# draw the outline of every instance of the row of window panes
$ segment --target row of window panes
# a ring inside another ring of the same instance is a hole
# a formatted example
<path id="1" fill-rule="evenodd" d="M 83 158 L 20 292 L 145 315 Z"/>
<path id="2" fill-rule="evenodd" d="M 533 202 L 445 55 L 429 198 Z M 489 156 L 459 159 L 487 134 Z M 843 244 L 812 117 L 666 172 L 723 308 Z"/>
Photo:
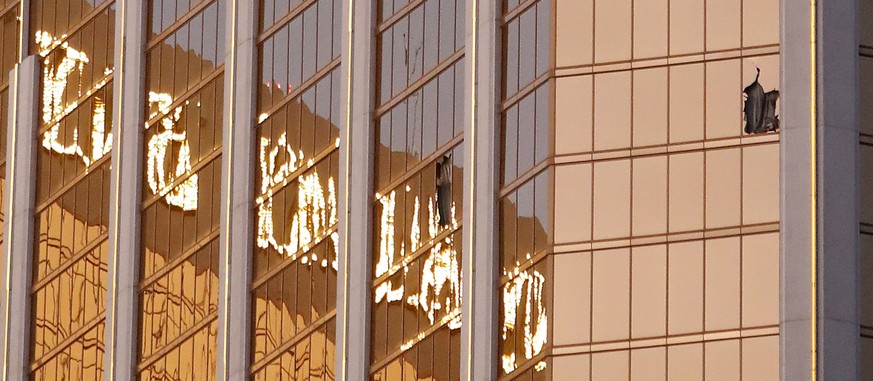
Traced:
<path id="1" fill-rule="evenodd" d="M 503 113 L 502 126 L 501 185 L 505 186 L 524 175 L 551 156 L 550 145 L 552 136 L 550 119 L 551 113 L 550 108 L 551 84 L 547 82 L 528 94 L 510 107 Z"/>
<path id="2" fill-rule="evenodd" d="M 76 256 L 93 247 L 94 243 L 105 238 L 108 232 L 109 178 L 109 163 L 107 162 L 96 168 L 92 168 L 90 173 L 62 195 L 37 212 L 34 229 L 36 249 L 34 255 L 34 282 L 38 283 L 46 276 L 65 265 Z M 49 156 L 48 153 L 41 152 L 39 156 Z"/>
<path id="3" fill-rule="evenodd" d="M 0 16 L 0 73 L 8 73 L 18 61 L 19 55 L 19 25 L 18 16 L 19 8 L 16 6 Z M 0 84 L 6 84 L 8 81 L 8 74 L 0 79 Z"/>
<path id="4" fill-rule="evenodd" d="M 460 330 L 443 327 L 424 338 L 401 355 L 383 367 L 375 371 L 371 377 L 371 381 L 414 380 L 451 381 L 460 380 Z"/>
<path id="5" fill-rule="evenodd" d="M 779 233 L 759 234 L 666 244 L 558 255 L 554 255 L 554 323 L 555 345 L 569 345 L 655 338 L 669 336 L 777 326 L 779 322 Z"/>
<path id="6" fill-rule="evenodd" d="M 259 0 L 260 4 L 259 11 L 259 27 L 258 31 L 261 32 L 271 28 L 275 23 L 282 19 L 288 14 L 307 1 L 312 1 L 310 0 Z"/>
<path id="7" fill-rule="evenodd" d="M 39 144 L 37 156 L 36 202 L 38 206 L 57 197 L 74 182 L 83 181 L 83 176 L 92 177 L 87 174 L 94 170 L 95 165 L 108 162 L 110 156 L 112 129 L 111 123 L 112 107 L 112 92 L 113 84 L 110 80 L 90 97 L 81 102 L 56 123 L 39 129 L 36 140 Z M 108 176 L 106 186 L 108 188 Z"/>
<path id="8" fill-rule="evenodd" d="M 689 0 L 678 1 L 658 0 L 653 1 L 633 0 L 607 1 L 581 0 L 560 0 L 557 5 L 556 20 L 556 55 L 557 67 L 564 67 L 626 61 L 634 59 L 647 59 L 710 52 L 779 44 L 779 0 L 754 1 L 728 0 L 709 2 Z"/>
<path id="9" fill-rule="evenodd" d="M 392 182 L 402 177 L 407 172 L 419 166 L 422 160 L 426 159 L 446 144 L 463 133 L 463 85 L 464 61 L 462 60 L 450 67 L 381 116 L 376 127 L 377 142 L 376 147 L 375 188 L 379 193 Z"/>
<path id="10" fill-rule="evenodd" d="M 537 78 L 546 73 L 551 65 L 551 0 L 539 0 L 536 4 L 528 8 L 504 25 L 502 31 L 503 37 L 504 56 L 503 99 L 508 99 L 530 84 Z"/>
<path id="11" fill-rule="evenodd" d="M 67 0 L 63 1 L 51 0 L 35 0 L 30 2 L 30 21 L 31 35 L 30 54 L 36 54 L 41 50 L 38 45 L 33 43 L 36 31 L 43 31 L 57 37 L 67 34 L 93 12 L 97 8 L 101 7 L 115 0 Z M 110 34 L 100 34 L 101 37 L 114 36 L 114 30 L 110 28 Z M 114 18 L 114 3 L 110 6 L 113 22 Z M 105 29 L 105 23 L 99 27 Z M 100 41 L 106 41 L 103 37 Z M 110 62 L 112 56 L 110 53 Z"/>
<path id="12" fill-rule="evenodd" d="M 330 150 L 336 150 L 342 116 L 340 112 L 340 106 L 342 98 L 340 69 L 334 69 L 296 97 L 289 100 L 286 104 L 260 123 L 257 132 L 258 137 L 259 161 L 256 171 L 260 174 L 257 194 L 262 197 L 268 189 L 290 179 L 290 174 L 305 166 L 308 160 L 317 158 Z"/>
<path id="13" fill-rule="evenodd" d="M 31 328 L 31 366 L 35 380 L 87 374 L 99 376 L 102 371 L 103 325 L 106 293 L 108 204 L 109 172 L 108 154 L 111 148 L 111 81 L 106 81 L 113 64 L 114 39 L 104 37 L 114 35 L 115 11 L 110 7 L 94 14 L 92 5 L 83 1 L 65 2 L 59 5 L 37 0 L 31 4 L 31 28 L 28 32 L 33 53 L 42 53 L 40 85 L 40 128 L 36 131 L 37 155 L 36 212 L 34 218 L 34 282 Z"/>
<path id="14" fill-rule="evenodd" d="M 590 354 L 556 356 L 551 359 L 551 380 L 614 380 L 619 381 L 644 380 L 725 380 L 729 381 L 752 380 L 779 380 L 779 337 L 775 335 L 755 337 L 636 349 L 630 350 L 608 351 Z"/>
<path id="15" fill-rule="evenodd" d="M 552 343 L 552 287 L 552 256 L 548 256 L 536 263 L 521 267 L 516 267 L 507 273 L 503 274 L 497 291 L 500 298 L 497 332 L 498 338 L 498 374 L 502 376 L 520 372 L 518 371 L 541 361 L 536 359 L 547 352 Z M 586 296 L 580 293 L 575 293 L 580 299 Z M 542 365 L 537 363 L 536 368 L 541 369 Z"/>
<path id="16" fill-rule="evenodd" d="M 194 8 L 210 0 L 149 0 L 148 11 L 148 18 L 151 22 L 148 26 L 149 35 L 146 39 L 150 40 L 171 26 L 176 22 L 185 16 Z"/>
<path id="17" fill-rule="evenodd" d="M 464 14 L 464 0 L 426 0 L 376 36 L 378 53 L 379 51 L 377 105 L 383 105 L 416 82 L 461 49 L 464 44 L 465 19 L 454 15 Z M 382 0 L 381 5 L 392 0 Z"/>
<path id="18" fill-rule="evenodd" d="M 735 59 L 583 76 L 565 77 L 556 79 L 555 136 L 555 154 L 573 154 L 642 147 L 662 146 L 668 144 L 700 142 L 704 140 L 736 138 L 743 136 L 743 97 L 741 89 L 755 80 L 757 67 L 761 68 L 760 82 L 768 90 L 779 88 L 779 56 L 772 55 L 748 59 Z"/>
<path id="19" fill-rule="evenodd" d="M 770 144 L 687 153 L 595 162 L 557 167 L 555 171 L 555 243 L 570 243 L 646 236 L 720 228 L 731 228 L 756 224 L 775 223 L 779 221 L 779 143 Z"/>
<path id="20" fill-rule="evenodd" d="M 307 338 L 325 340 L 325 329 L 335 329 L 334 312 L 336 308 L 336 287 L 337 283 L 335 243 L 331 240 L 324 240 L 296 260 L 281 264 L 281 270 L 266 281 L 261 281 L 252 291 L 252 337 L 253 347 L 252 360 L 255 365 L 267 358 L 278 355 L 276 351 L 287 351 Z M 335 338 L 331 337 L 326 343 L 330 348 L 330 356 L 334 355 Z M 334 363 L 325 364 L 322 359 L 320 363 L 333 370 Z M 253 371 L 256 375 L 260 370 L 253 367 Z M 322 332 L 310 332 L 313 328 Z"/>
<path id="21" fill-rule="evenodd" d="M 169 107 L 170 98 L 157 99 L 150 97 L 148 107 L 149 115 L 161 116 L 147 125 L 143 136 L 145 144 L 144 154 L 143 189 L 143 200 L 149 204 L 156 198 L 164 196 L 166 192 L 172 193 L 179 190 L 170 191 L 167 187 L 173 185 L 173 180 L 179 180 L 205 160 L 214 160 L 222 145 L 223 74 L 205 85 L 196 93 L 173 108 Z"/>
<path id="22" fill-rule="evenodd" d="M 199 329 L 169 351 L 166 355 L 143 367 L 139 373 L 139 379 L 144 380 L 203 380 L 210 381 L 216 379 L 215 371 L 217 360 L 217 354 L 214 349 L 216 345 L 218 327 L 217 320 L 214 320 L 207 325 Z"/>
<path id="23" fill-rule="evenodd" d="M 501 274 L 507 274 L 512 272 L 519 266 L 528 262 L 550 246 L 551 240 L 552 187 L 550 183 L 553 171 L 547 170 L 540 173 L 520 187 L 500 200 L 499 205 L 500 223 L 499 227 L 500 247 Z"/>
<path id="24" fill-rule="evenodd" d="M 103 337 L 89 338 L 89 331 L 104 321 L 104 314 L 106 294 L 105 283 L 107 267 L 106 262 L 108 245 L 105 241 L 79 258 L 66 269 L 50 279 L 41 279 L 36 281 L 42 285 L 32 293 L 33 304 L 32 309 L 33 320 L 31 362 L 37 369 L 54 360 L 64 363 L 63 359 L 65 350 L 75 352 L 86 344 L 102 347 Z"/>
<path id="25" fill-rule="evenodd" d="M 32 43 L 41 54 L 42 65 L 50 70 L 41 70 L 42 82 L 40 117 L 40 126 L 45 125 L 65 116 L 68 111 L 68 106 L 76 104 L 81 98 L 89 96 L 95 91 L 105 87 L 108 75 L 112 73 L 114 62 L 114 38 L 105 38 L 114 34 L 115 11 L 110 8 L 92 16 L 82 27 L 76 30 L 74 34 L 68 37 L 63 34 L 47 34 L 32 29 Z M 111 100 L 103 99 L 108 104 Z M 73 137 L 66 137 L 68 141 Z"/>
<path id="26" fill-rule="evenodd" d="M 385 21 L 391 18 L 411 2 L 410 0 L 381 0 L 380 3 L 380 7 L 378 10 L 378 15 L 377 20 L 381 22 Z"/>
<path id="27" fill-rule="evenodd" d="M 338 0 L 320 0 L 307 6 L 308 7 L 262 43 L 259 48 L 258 114 L 266 113 L 279 104 L 291 93 L 297 91 L 302 84 L 312 79 L 315 74 L 319 72 L 340 55 L 340 21 L 342 12 L 341 8 L 342 2 Z"/>
<path id="28" fill-rule="evenodd" d="M 147 96 L 154 94 L 167 95 L 174 101 L 215 72 L 224 63 L 224 41 L 226 25 L 225 16 L 225 0 L 217 0 L 194 16 L 150 49 L 146 54 L 146 86 Z"/>
<path id="29" fill-rule="evenodd" d="M 83 333 L 80 338 L 61 350 L 58 354 L 39 366 L 32 374 L 32 379 L 37 381 L 70 380 L 99 380 L 103 378 L 104 364 L 104 345 L 103 340 L 105 328 L 105 324 L 101 322 L 94 327 Z"/>
<path id="30" fill-rule="evenodd" d="M 259 369 L 255 370 L 252 379 L 257 381 L 282 380 L 336 380 L 336 373 L 334 367 L 335 360 L 336 324 L 334 318 L 330 320 L 309 335 L 290 347 L 270 362 Z"/>

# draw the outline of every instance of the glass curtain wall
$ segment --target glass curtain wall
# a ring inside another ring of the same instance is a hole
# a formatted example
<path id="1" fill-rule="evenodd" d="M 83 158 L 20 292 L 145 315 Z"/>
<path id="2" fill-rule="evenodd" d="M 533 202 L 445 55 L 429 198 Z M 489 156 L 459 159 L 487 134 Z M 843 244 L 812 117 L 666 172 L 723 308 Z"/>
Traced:
<path id="1" fill-rule="evenodd" d="M 460 378 L 461 228 L 463 182 L 464 46 L 466 14 L 464 0 L 376 1 L 377 13 L 376 40 L 375 149 L 373 217 L 371 340 L 370 372 L 372 380 L 424 379 L 453 380 Z"/>
<path id="2" fill-rule="evenodd" d="M 254 209 L 255 218 L 252 299 L 252 377 L 257 380 L 333 380 L 335 376 L 337 249 L 337 186 L 339 162 L 339 131 L 343 117 L 340 113 L 342 97 L 340 59 L 340 33 L 342 22 L 342 0 L 261 0 L 259 14 L 258 61 L 256 147 L 259 156 L 254 168 L 256 175 Z"/>
<path id="3" fill-rule="evenodd" d="M 143 128 L 142 188 L 139 357 L 137 371 L 141 379 L 210 380 L 215 378 L 218 292 L 220 195 L 225 36 L 226 28 L 226 0 L 152 0 L 148 2 L 145 91 L 145 124 Z"/>
<path id="4" fill-rule="evenodd" d="M 778 0 L 751 3 L 738 0 L 707 2 L 701 0 L 537 1 L 504 1 L 503 39 L 502 176 L 500 196 L 501 310 L 499 368 L 503 379 L 665 379 L 774 379 L 778 378 L 779 212 L 779 120 L 757 121 L 743 117 L 746 99 L 763 108 L 780 88 Z M 778 102 L 773 101 L 774 115 L 779 115 Z"/>
<path id="5" fill-rule="evenodd" d="M 39 122 L 36 133 L 37 157 L 33 264 L 31 373 L 33 379 L 97 379 L 102 377 L 107 257 L 109 161 L 112 144 L 112 92 L 115 8 L 112 0 L 98 1 L 77 0 L 67 1 L 37 0 L 30 3 L 29 53 L 37 55 L 40 62 Z"/>

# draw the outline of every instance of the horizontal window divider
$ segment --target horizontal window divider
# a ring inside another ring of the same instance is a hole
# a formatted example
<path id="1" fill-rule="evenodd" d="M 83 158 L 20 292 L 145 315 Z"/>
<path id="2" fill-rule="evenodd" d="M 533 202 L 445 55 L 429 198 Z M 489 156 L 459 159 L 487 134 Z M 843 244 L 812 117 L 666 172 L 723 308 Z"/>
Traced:
<path id="1" fill-rule="evenodd" d="M 555 164 L 554 157 L 549 157 L 525 172 L 506 185 L 501 187 L 497 195 L 498 200 L 502 199 L 526 184 L 551 166 Z"/>
<path id="2" fill-rule="evenodd" d="M 281 100 L 277 104 L 273 106 L 266 112 L 267 118 L 265 121 L 292 101 L 314 86 L 340 65 L 341 61 L 341 57 L 336 57 L 326 65 L 314 74 L 299 86 L 289 93 Z M 262 123 L 258 123 L 255 125 L 259 125 Z"/>
<path id="3" fill-rule="evenodd" d="M 57 278 L 75 264 L 89 255 L 100 245 L 108 240 L 108 231 L 103 233 L 93 240 L 71 257 L 56 268 L 52 270 L 41 279 L 31 286 L 31 293 L 37 293 Z M 37 266 L 40 264 L 36 263 L 33 265 Z"/>
<path id="4" fill-rule="evenodd" d="M 173 101 L 173 102 L 168 108 L 170 112 L 183 104 L 209 85 L 217 78 L 224 74 L 224 65 L 222 64 L 217 67 L 193 86 L 193 87 L 187 90 Z M 149 129 L 152 127 L 169 114 L 159 113 L 145 122 Z M 149 92 L 147 88 L 145 92 Z"/>
<path id="5" fill-rule="evenodd" d="M 376 289 L 406 266 L 422 257 L 429 252 L 434 247 L 435 243 L 442 241 L 460 231 L 463 227 L 459 224 L 451 228 L 447 228 L 437 234 L 437 236 L 414 251 L 402 257 L 401 261 L 396 264 L 392 264 L 388 271 L 380 276 L 373 280 L 371 287 L 372 291 Z"/>
<path id="6" fill-rule="evenodd" d="M 100 80 L 95 83 L 102 84 L 91 91 L 87 92 L 74 101 L 75 107 L 70 108 L 63 113 L 54 117 L 53 119 L 48 122 L 42 123 L 42 116 L 38 116 L 40 124 L 37 134 L 40 135 L 47 131 L 54 126 L 62 122 L 63 120 L 74 112 L 78 110 L 80 105 L 92 98 L 101 90 L 103 90 L 113 80 L 114 72 L 105 76 Z M 112 103 L 112 97 L 106 100 L 106 103 Z M 111 125 L 111 120 L 109 120 L 109 121 Z"/>
<path id="7" fill-rule="evenodd" d="M 711 343 L 752 338 L 769 337 L 778 335 L 779 323 L 759 326 L 739 327 L 728 329 L 695 332 L 651 337 L 633 338 L 576 344 L 552 345 L 553 356 L 561 356 L 583 354 L 588 354 L 656 348 L 664 348 L 681 345 Z"/>
<path id="8" fill-rule="evenodd" d="M 193 165 L 189 173 L 186 174 L 177 178 L 166 188 L 166 192 L 170 192 L 192 176 L 199 173 L 199 171 L 209 165 L 220 157 L 223 151 L 219 148 L 214 150 L 205 157 Z M 141 208 L 141 211 L 145 211 L 149 207 L 164 197 L 166 193 L 161 195 L 157 194 L 154 194 L 145 199 Z"/>
<path id="9" fill-rule="evenodd" d="M 290 255 L 286 255 L 284 259 L 278 263 L 270 270 L 251 282 L 252 283 L 250 291 L 254 291 L 268 282 L 287 267 L 296 262 L 315 247 L 321 244 L 330 238 L 332 234 L 338 231 L 337 225 L 333 225 L 321 234 L 315 237 L 312 242 L 305 247 L 298 250 Z"/>
<path id="10" fill-rule="evenodd" d="M 403 175 L 396 179 L 391 181 L 378 192 L 376 192 L 376 200 L 384 196 L 389 192 L 395 189 L 413 177 L 417 175 L 432 162 L 445 155 L 464 141 L 464 135 L 460 134 L 451 139 L 428 156 L 423 158 L 419 163 L 404 172 Z"/>
<path id="11" fill-rule="evenodd" d="M 522 374 L 526 372 L 532 368 L 537 364 L 542 361 L 546 360 L 547 358 L 552 357 L 552 348 L 549 344 L 545 346 L 540 353 L 527 360 L 520 366 L 508 374 L 504 376 L 498 378 L 499 381 L 505 381 L 514 380 Z M 502 372 L 501 371 L 498 364 L 498 372 Z"/>
<path id="12" fill-rule="evenodd" d="M 547 82 L 553 77 L 554 73 L 553 69 L 549 69 L 512 95 L 505 99 L 500 105 L 501 113 L 503 113 L 520 101 L 537 90 L 541 86 Z"/>
<path id="13" fill-rule="evenodd" d="M 564 66 L 554 69 L 556 78 L 625 72 L 648 69 L 677 67 L 686 65 L 714 63 L 740 59 L 762 57 L 778 55 L 780 51 L 780 44 L 769 44 L 763 45 L 708 51 L 703 51 L 663 56 L 648 57 L 615 61 L 611 61 Z"/>
<path id="14" fill-rule="evenodd" d="M 35 210 L 37 214 L 41 213 L 51 205 L 56 202 L 74 187 L 78 185 L 82 180 L 90 175 L 92 169 L 96 169 L 110 161 L 111 157 L 111 153 L 107 153 L 89 166 L 83 171 L 77 174 L 64 185 L 50 196 L 44 201 L 38 204 Z M 51 154 L 61 155 L 52 151 Z"/>
<path id="15" fill-rule="evenodd" d="M 455 317 L 460 315 L 461 311 L 459 307 L 456 313 L 447 315 L 438 323 L 431 326 L 425 330 L 419 332 L 419 336 L 415 338 L 411 344 L 409 344 L 407 348 L 403 348 L 403 344 L 400 348 L 389 354 L 385 358 L 370 366 L 369 372 L 371 375 L 378 371 L 405 353 L 409 349 L 449 324 Z"/>
<path id="16" fill-rule="evenodd" d="M 305 0 L 290 11 L 266 30 L 260 33 L 257 39 L 257 44 L 259 45 L 263 43 L 284 27 L 289 23 L 299 16 L 300 16 L 309 8 L 317 3 L 317 0 Z"/>
<path id="17" fill-rule="evenodd" d="M 628 249 L 678 243 L 700 241 L 723 238 L 740 238 L 755 235 L 780 233 L 779 221 L 765 223 L 749 224 L 727 227 L 723 227 L 664 233 L 629 237 L 594 240 L 579 242 L 556 243 L 552 249 L 554 255 L 558 255 L 619 249 Z"/>
<path id="18" fill-rule="evenodd" d="M 107 10 L 111 6 L 116 2 L 113 0 L 105 1 L 100 4 L 89 13 L 83 17 L 81 21 L 72 27 L 64 34 L 66 38 L 61 38 L 61 36 L 53 36 L 59 39 L 59 44 L 55 45 L 50 49 L 46 51 L 41 51 L 38 55 L 43 58 L 60 46 L 68 42 L 71 37 L 72 37 L 100 14 Z"/>
<path id="19" fill-rule="evenodd" d="M 31 363 L 31 372 L 34 372 L 44 365 L 83 336 L 89 331 L 105 321 L 105 308 L 100 314 L 90 321 L 83 325 L 72 334 L 67 337 L 59 344 L 38 359 Z M 101 336 L 97 334 L 97 340 L 102 340 Z"/>
<path id="20" fill-rule="evenodd" d="M 219 235 L 219 230 L 217 226 L 215 229 L 199 240 L 191 247 L 184 251 L 183 254 L 176 258 L 159 269 L 140 282 L 139 287 L 140 291 L 144 290 L 152 285 L 175 269 L 181 264 L 189 259 L 200 250 L 212 243 Z"/>
<path id="21" fill-rule="evenodd" d="M 499 274 L 498 282 L 497 282 L 499 290 L 514 279 L 520 274 L 525 272 L 537 265 L 549 256 L 554 254 L 554 251 L 552 247 L 548 247 L 540 251 L 525 261 L 521 263 L 509 274 Z"/>
<path id="22" fill-rule="evenodd" d="M 5 17 L 6 17 L 9 12 L 14 9 L 20 7 L 20 0 L 9 3 L 1 10 L 0 11 L 0 18 Z"/>
<path id="23" fill-rule="evenodd" d="M 387 19 L 378 24 L 376 28 L 376 34 L 378 35 L 383 33 L 390 28 L 395 24 L 402 19 L 406 17 L 413 11 L 426 2 L 426 0 L 413 0 L 408 3 L 399 10 L 392 15 Z"/>
<path id="24" fill-rule="evenodd" d="M 336 144 L 332 144 L 329 148 L 323 151 L 313 158 L 309 159 L 313 162 L 311 164 L 307 164 L 297 169 L 290 175 L 286 179 L 283 183 L 275 185 L 268 190 L 268 194 L 272 194 L 274 195 L 295 181 L 305 173 L 315 168 L 326 159 L 339 150 Z M 263 198 L 267 196 L 267 194 L 260 194 L 256 197 L 255 206 L 259 206 L 264 202 Z"/>
<path id="25" fill-rule="evenodd" d="M 278 345 L 274 350 L 267 354 L 260 360 L 252 364 L 250 372 L 253 374 L 257 372 L 270 364 L 271 362 L 279 357 L 301 341 L 309 336 L 336 316 L 336 307 L 334 309 L 310 324 L 304 329 L 296 334 L 289 340 Z M 255 335 L 253 335 L 254 340 Z"/>
<path id="26" fill-rule="evenodd" d="M 193 336 L 202 329 L 218 319 L 218 312 L 216 309 L 189 328 L 189 329 L 172 340 L 156 351 L 155 351 L 146 358 L 141 360 L 137 367 L 137 372 L 140 373 L 159 360 L 170 352 L 175 349 L 185 341 Z"/>
<path id="27" fill-rule="evenodd" d="M 145 53 L 147 53 L 162 42 L 171 35 L 178 31 L 179 28 L 190 21 L 197 16 L 204 10 L 217 1 L 215 0 L 204 0 L 194 6 L 174 22 L 157 35 L 150 39 L 146 46 Z M 223 20 L 219 20 L 218 22 L 223 22 Z M 193 36 L 195 33 L 191 33 Z"/>
<path id="28" fill-rule="evenodd" d="M 502 26 L 504 27 L 530 8 L 537 4 L 541 0 L 526 0 L 519 4 L 515 8 L 506 11 L 503 17 L 502 22 Z M 548 1 L 550 0 L 543 0 Z"/>
<path id="29" fill-rule="evenodd" d="M 402 91 L 389 100 L 384 104 L 375 110 L 374 120 L 378 120 L 383 115 L 388 112 L 398 104 L 407 98 L 455 64 L 459 61 L 464 58 L 465 48 L 459 49 L 445 60 L 433 68 L 412 84 L 408 86 Z"/>

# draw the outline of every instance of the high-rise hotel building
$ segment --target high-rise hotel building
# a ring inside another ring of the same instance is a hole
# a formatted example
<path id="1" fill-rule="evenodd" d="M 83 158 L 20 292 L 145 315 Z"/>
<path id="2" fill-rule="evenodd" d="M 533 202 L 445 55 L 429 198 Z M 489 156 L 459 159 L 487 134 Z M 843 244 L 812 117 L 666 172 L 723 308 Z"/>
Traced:
<path id="1" fill-rule="evenodd" d="M 1 380 L 378 380 L 382 381 L 587 380 L 873 380 L 873 21 L 873 1 L 857 0 L 0 0 L 0 352 Z"/>

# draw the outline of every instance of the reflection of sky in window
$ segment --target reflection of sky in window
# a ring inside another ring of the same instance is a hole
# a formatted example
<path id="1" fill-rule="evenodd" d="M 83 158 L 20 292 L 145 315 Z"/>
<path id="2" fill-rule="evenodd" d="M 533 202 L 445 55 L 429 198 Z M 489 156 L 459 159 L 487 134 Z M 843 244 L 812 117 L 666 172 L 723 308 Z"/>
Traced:
<path id="1" fill-rule="evenodd" d="M 220 1 L 211 5 L 197 16 L 193 18 L 165 40 L 163 44 L 174 45 L 184 51 L 190 51 L 214 65 L 218 64 L 217 48 L 218 44 L 208 42 L 212 40 L 213 34 L 222 33 L 218 29 L 218 7 L 222 5 Z M 173 23 L 179 18 L 173 8 L 174 2 L 164 1 L 161 17 L 152 17 L 153 31 L 162 31 Z M 205 39 L 208 43 L 203 44 Z"/>

